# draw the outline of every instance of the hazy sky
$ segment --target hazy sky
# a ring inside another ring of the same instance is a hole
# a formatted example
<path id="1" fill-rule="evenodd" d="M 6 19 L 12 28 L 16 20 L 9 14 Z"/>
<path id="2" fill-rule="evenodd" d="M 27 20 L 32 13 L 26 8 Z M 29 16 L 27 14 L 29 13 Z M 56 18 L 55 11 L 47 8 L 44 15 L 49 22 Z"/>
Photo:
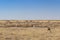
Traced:
<path id="1" fill-rule="evenodd" d="M 60 0 L 0 0 L 0 20 L 1 20 L 5 19 L 3 20 L 11 19 L 9 20 L 14 19 L 19 20 L 17 19 L 22 20 L 24 19 L 25 20 L 30 20 L 34 19 L 38 20 L 42 20 L 45 19 L 43 20 L 51 19 L 49 20 L 53 19 L 57 19 L 55 20 L 59 19 L 60 21 Z"/>

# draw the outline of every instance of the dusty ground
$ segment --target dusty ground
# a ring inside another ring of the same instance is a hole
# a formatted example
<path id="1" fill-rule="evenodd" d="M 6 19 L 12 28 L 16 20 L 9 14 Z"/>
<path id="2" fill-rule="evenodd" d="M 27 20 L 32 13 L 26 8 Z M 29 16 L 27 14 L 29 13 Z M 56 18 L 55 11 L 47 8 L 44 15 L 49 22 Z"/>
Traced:
<path id="1" fill-rule="evenodd" d="M 51 29 L 49 30 L 46 28 L 21 28 L 13 27 L 15 28 L 11 27 L 13 28 L 0 28 L 0 40 L 60 40 L 60 28 Z"/>

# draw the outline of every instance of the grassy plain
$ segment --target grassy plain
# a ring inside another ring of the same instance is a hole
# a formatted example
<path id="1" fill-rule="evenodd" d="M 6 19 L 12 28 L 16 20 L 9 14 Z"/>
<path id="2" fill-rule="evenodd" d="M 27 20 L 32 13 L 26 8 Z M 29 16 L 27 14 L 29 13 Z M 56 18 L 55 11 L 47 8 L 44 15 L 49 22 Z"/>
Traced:
<path id="1" fill-rule="evenodd" d="M 50 21 L 49 23 L 48 21 L 39 21 L 39 22 L 42 22 L 42 27 L 14 27 L 12 26 L 12 27 L 9 27 L 8 26 L 6 27 L 5 24 L 7 23 L 8 24 L 10 25 L 9 23 L 9 21 L 6 22 L 6 21 L 0 21 L 0 25 L 3 25 L 3 27 L 0 27 L 0 40 L 60 40 L 60 21 Z M 37 23 L 37 25 L 39 24 L 38 21 L 31 21 Z M 46 25 L 43 25 L 46 24 L 45 22 L 48 22 L 47 25 L 48 27 L 46 27 Z M 13 23 L 15 25 L 16 24 L 16 21 L 14 21 L 14 23 Z M 25 21 L 21 21 L 21 22 L 25 22 Z M 22 25 L 26 25 L 26 24 L 22 24 Z M 10 21 L 10 22 L 13 22 L 13 21 Z M 50 27 L 50 29 L 47 28 Z M 52 26 L 53 28 L 51 28 Z M 15 24 L 14 23 L 15 23 Z M 58 23 L 58 24 L 57 23 Z M 52 24 L 53 24 L 53 25 Z M 5 27 L 4 26 L 5 26 Z M 44 26 L 44 27 L 43 27 Z"/>
<path id="2" fill-rule="evenodd" d="M 46 28 L 20 28 L 14 27 L 16 28 L 10 27 L 12 28 L 0 28 L 0 40 L 60 40 L 60 29 L 59 28 L 51 29 L 50 31 Z"/>

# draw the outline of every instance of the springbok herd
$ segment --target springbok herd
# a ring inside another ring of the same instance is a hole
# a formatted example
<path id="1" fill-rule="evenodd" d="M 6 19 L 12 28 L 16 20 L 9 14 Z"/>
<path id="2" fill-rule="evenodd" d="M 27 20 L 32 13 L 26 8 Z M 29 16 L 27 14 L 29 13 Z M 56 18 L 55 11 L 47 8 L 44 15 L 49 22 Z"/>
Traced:
<path id="1" fill-rule="evenodd" d="M 0 40 L 60 40 L 60 20 L 0 20 Z"/>

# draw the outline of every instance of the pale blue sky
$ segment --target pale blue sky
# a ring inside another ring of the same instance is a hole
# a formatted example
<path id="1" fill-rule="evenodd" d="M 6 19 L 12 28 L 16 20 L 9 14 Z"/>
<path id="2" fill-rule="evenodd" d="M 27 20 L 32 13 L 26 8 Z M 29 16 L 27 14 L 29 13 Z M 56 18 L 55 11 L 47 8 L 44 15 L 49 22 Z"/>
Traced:
<path id="1" fill-rule="evenodd" d="M 0 20 L 13 20 L 11 19 L 15 20 L 13 19 L 18 20 L 24 20 L 22 19 L 27 20 L 48 20 L 46 19 L 51 20 L 60 20 L 60 0 L 0 0 Z"/>

